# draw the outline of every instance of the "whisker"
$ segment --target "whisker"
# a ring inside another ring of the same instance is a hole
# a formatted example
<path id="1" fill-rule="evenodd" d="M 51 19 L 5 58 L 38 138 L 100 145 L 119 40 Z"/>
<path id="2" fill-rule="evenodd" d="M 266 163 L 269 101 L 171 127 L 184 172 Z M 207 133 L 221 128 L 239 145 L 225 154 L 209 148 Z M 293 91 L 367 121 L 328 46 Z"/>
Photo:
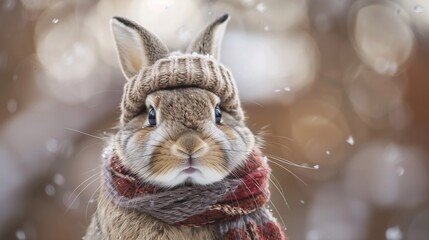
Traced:
<path id="1" fill-rule="evenodd" d="M 282 165 L 274 161 L 271 161 L 271 163 L 273 163 L 277 165 L 291 174 L 295 177 L 306 186 L 308 185 L 303 181 L 303 180 L 290 170 L 285 167 Z"/>
<path id="2" fill-rule="evenodd" d="M 246 183 L 241 179 L 236 177 L 232 172 L 231 174 L 243 184 L 250 194 L 251 192 L 251 191 L 248 187 Z M 254 197 L 252 193 L 252 198 L 255 204 L 256 206 L 257 204 L 255 197 Z M 259 189 L 262 193 L 263 194 L 266 196 L 263 191 L 263 189 L 262 191 L 259 187 Z M 238 207 L 240 207 L 239 204 L 238 202 Z M 252 179 L 255 181 L 253 178 Z M 256 185 L 256 182 L 255 183 Z"/>
<path id="3" fill-rule="evenodd" d="M 285 194 L 282 187 L 280 183 L 274 175 L 272 173 L 271 177 L 273 177 L 273 179 L 269 179 L 275 187 L 279 193 L 281 195 L 284 202 L 287 207 L 290 208 L 290 207 L 286 199 Z M 274 181 L 274 179 L 277 183 L 277 185 Z"/>
<path id="4" fill-rule="evenodd" d="M 291 149 L 291 148 L 283 144 L 275 142 L 264 142 L 269 145 L 275 144 L 281 147 L 282 147 L 288 151 L 292 150 Z"/>
<path id="5" fill-rule="evenodd" d="M 104 140 L 105 138 L 97 136 L 87 133 L 84 132 L 76 129 L 69 128 L 65 128 L 65 129 L 79 133 L 83 134 L 84 135 L 99 139 Z"/>
<path id="6" fill-rule="evenodd" d="M 288 164 L 288 165 L 296 167 L 301 168 L 312 170 L 317 170 L 317 168 L 313 167 L 305 166 L 297 164 L 288 160 L 284 158 L 279 157 L 274 155 L 267 154 L 268 157 L 272 160 L 276 160 L 282 163 Z"/>
<path id="7" fill-rule="evenodd" d="M 103 185 L 101 184 L 100 184 L 91 196 L 89 200 L 88 201 L 86 208 L 85 215 L 85 219 L 88 220 L 88 211 L 89 205 L 93 199 L 95 194 L 100 190 Z M 98 203 L 96 206 L 97 210 L 98 208 Z"/>
<path id="8" fill-rule="evenodd" d="M 102 167 L 98 166 L 94 168 L 89 170 L 82 173 L 79 174 L 82 175 L 88 174 L 95 171 L 102 169 L 100 168 Z"/>
<path id="9" fill-rule="evenodd" d="M 66 214 L 71 208 L 71 207 L 74 203 L 85 190 L 91 185 L 99 179 L 97 178 L 95 179 L 94 179 L 84 188 L 80 191 L 69 205 L 66 211 Z M 70 197 L 72 196 L 71 194 Z"/>
<path id="10" fill-rule="evenodd" d="M 78 189 L 84 184 L 92 179 L 92 178 L 97 177 L 98 177 L 99 173 L 96 173 L 92 175 L 85 180 L 76 187 L 70 195 L 70 197 L 66 200 L 70 200 L 71 198 Z"/>
<path id="11" fill-rule="evenodd" d="M 286 140 L 293 142 L 295 142 L 297 141 L 292 138 L 284 136 L 274 135 L 270 133 L 266 132 L 264 132 L 264 135 L 267 135 L 263 137 L 272 138 L 278 138 Z"/>
<path id="12" fill-rule="evenodd" d="M 274 209 L 277 213 L 280 218 L 283 225 L 284 226 L 286 226 L 283 218 L 282 217 L 282 216 L 274 203 L 270 198 L 269 201 L 272 205 L 273 205 Z M 250 176 L 253 180 L 255 184 L 262 193 L 263 194 L 267 197 L 269 196 L 266 195 L 265 194 L 261 187 L 256 181 L 253 177 Z"/>

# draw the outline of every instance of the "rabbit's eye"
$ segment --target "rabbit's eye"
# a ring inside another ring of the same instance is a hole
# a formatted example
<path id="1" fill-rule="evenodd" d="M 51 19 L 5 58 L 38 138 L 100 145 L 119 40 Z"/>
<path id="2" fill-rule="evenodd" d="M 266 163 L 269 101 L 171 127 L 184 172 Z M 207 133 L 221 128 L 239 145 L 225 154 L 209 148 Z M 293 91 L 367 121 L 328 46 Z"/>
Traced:
<path id="1" fill-rule="evenodd" d="M 156 124 L 156 112 L 154 108 L 152 107 L 151 106 L 148 113 L 148 117 L 149 125 L 151 126 L 155 126 Z"/>
<path id="2" fill-rule="evenodd" d="M 222 114 L 221 110 L 219 106 L 216 106 L 215 109 L 215 118 L 216 124 L 221 124 L 222 120 Z"/>

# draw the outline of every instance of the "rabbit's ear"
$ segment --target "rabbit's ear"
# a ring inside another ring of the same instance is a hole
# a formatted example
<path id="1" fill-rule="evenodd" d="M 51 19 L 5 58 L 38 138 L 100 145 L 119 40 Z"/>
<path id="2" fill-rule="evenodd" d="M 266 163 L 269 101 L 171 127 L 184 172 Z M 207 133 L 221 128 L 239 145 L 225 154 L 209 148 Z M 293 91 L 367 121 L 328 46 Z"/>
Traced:
<path id="1" fill-rule="evenodd" d="M 111 21 L 111 27 L 115 40 L 122 70 L 127 79 L 129 79 L 138 74 L 143 67 L 149 66 L 159 59 L 167 56 L 169 51 L 165 44 L 153 34 L 136 23 L 127 19 L 119 17 L 113 17 Z"/>
<path id="2" fill-rule="evenodd" d="M 219 60 L 220 54 L 220 46 L 225 32 L 226 26 L 230 18 L 227 13 L 214 21 L 205 28 L 189 46 L 186 52 L 189 53 L 196 52 L 204 55 L 208 54 L 213 56 L 215 59 Z"/>

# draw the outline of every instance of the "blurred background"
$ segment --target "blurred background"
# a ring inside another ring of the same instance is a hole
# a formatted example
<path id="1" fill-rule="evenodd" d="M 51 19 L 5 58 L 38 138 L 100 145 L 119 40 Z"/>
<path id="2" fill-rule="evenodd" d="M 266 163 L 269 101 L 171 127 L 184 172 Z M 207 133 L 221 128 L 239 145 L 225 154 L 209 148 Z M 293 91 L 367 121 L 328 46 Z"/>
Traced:
<path id="1" fill-rule="evenodd" d="M 0 0 L 0 239 L 62 240 L 81 239 L 96 205 L 100 156 L 105 137 L 113 132 L 119 116 L 118 105 L 125 80 L 120 71 L 108 22 L 113 15 L 125 16 L 138 22 L 156 34 L 173 50 L 184 49 L 194 35 L 212 19 L 228 11 L 232 17 L 223 44 L 221 60 L 234 74 L 248 118 L 248 125 L 255 133 L 264 128 L 265 150 L 274 172 L 270 207 L 279 220 L 285 224 L 290 240 L 400 239 L 429 240 L 429 19 L 429 0 L 358 1 L 348 0 L 130 0 Z"/>

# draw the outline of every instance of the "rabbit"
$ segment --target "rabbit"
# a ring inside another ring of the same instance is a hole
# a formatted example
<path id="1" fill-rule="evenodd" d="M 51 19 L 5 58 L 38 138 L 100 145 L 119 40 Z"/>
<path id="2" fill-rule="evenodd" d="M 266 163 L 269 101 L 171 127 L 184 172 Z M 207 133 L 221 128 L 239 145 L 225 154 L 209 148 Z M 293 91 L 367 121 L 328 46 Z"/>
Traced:
<path id="1" fill-rule="evenodd" d="M 281 227 L 265 206 L 269 198 L 268 181 L 270 170 L 257 145 L 254 134 L 247 128 L 232 74 L 219 62 L 221 42 L 230 17 L 226 14 L 216 19 L 201 32 L 184 52 L 170 52 L 165 44 L 156 36 L 133 21 L 120 17 L 112 17 L 111 24 L 122 72 L 127 81 L 124 87 L 118 131 L 109 140 L 103 156 L 103 168 L 97 208 L 84 238 L 88 240 L 105 239 L 277 239 L 286 239 Z"/>

